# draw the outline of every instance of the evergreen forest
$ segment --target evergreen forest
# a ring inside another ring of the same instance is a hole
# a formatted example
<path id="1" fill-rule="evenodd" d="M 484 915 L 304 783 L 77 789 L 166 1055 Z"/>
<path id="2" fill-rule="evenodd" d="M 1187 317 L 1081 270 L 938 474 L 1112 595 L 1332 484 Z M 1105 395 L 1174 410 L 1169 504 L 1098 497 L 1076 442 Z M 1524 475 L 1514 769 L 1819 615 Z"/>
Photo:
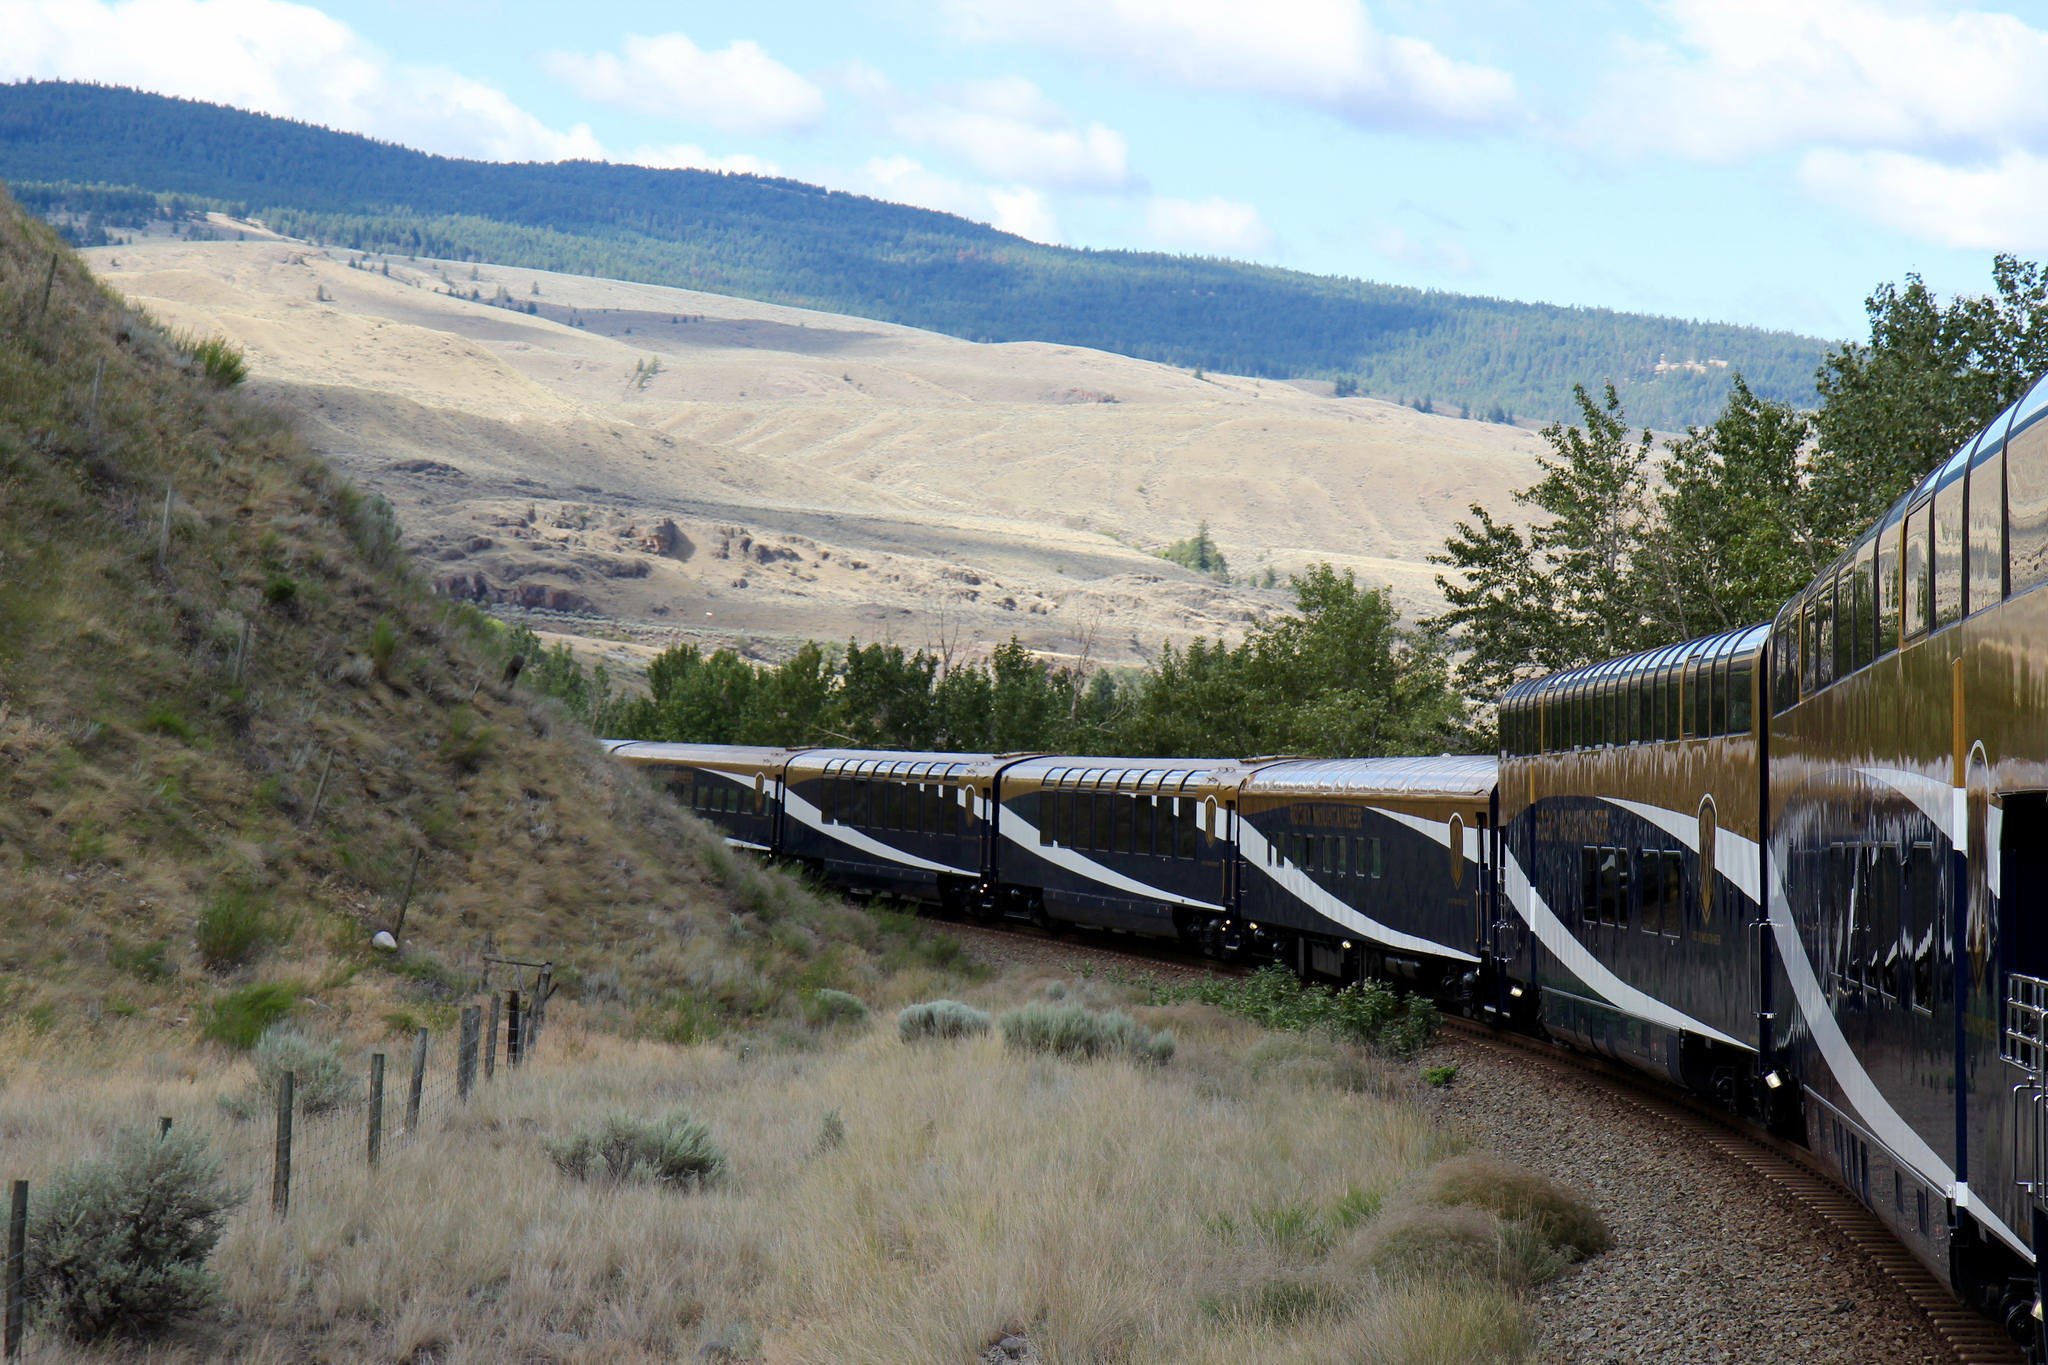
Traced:
<path id="1" fill-rule="evenodd" d="M 1613 382 L 1635 418 L 1666 431 L 1713 419 L 1738 372 L 1760 398 L 1809 408 L 1821 341 L 1757 328 L 1450 294 L 1201 257 L 1044 246 L 965 219 L 779 178 L 593 163 L 503 164 L 445 158 L 301 123 L 127 89 L 65 82 L 0 84 L 0 175 L 28 209 L 59 221 L 79 244 L 113 241 L 163 211 L 219 210 L 260 219 L 276 230 L 349 250 L 482 261 L 636 280 L 876 318 L 981 341 L 1036 340 L 1091 347 L 1180 366 L 1275 378 L 1333 380 L 1339 390 L 1482 419 L 1571 420 L 1573 384 Z"/>

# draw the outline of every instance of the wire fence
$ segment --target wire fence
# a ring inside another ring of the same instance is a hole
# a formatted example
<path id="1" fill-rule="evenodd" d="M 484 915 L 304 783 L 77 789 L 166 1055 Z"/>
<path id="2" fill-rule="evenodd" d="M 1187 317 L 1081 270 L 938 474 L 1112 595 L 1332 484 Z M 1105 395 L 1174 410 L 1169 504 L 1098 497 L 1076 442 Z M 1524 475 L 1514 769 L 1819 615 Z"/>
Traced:
<path id="1" fill-rule="evenodd" d="M 288 1219 L 293 1211 L 352 1187 L 350 1177 L 381 1162 L 455 1116 L 478 1088 L 519 1067 L 533 1053 L 545 1015 L 549 973 L 543 973 L 531 998 L 516 989 L 461 1009 L 456 1037 L 437 1041 L 422 1027 L 403 1053 L 370 1053 L 360 1087 L 307 1087 L 296 1073 L 284 1072 L 252 1113 L 212 1113 L 183 1119 L 181 1131 L 202 1133 L 231 1187 L 249 1192 L 232 1217 Z M 19 1360 L 28 1327 L 29 1270 L 25 1254 L 31 1182 L 11 1181 L 4 1271 L 0 1271 L 0 1360 Z M 156 1119 L 159 1138 L 172 1131 L 172 1117 Z"/>

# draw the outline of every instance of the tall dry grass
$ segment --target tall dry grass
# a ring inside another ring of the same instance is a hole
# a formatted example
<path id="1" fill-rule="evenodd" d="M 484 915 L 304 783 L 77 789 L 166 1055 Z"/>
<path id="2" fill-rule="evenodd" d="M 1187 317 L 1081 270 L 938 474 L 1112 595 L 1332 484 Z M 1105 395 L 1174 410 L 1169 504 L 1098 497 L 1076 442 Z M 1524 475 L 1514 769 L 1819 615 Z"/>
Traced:
<path id="1" fill-rule="evenodd" d="M 1204 1007 L 1175 1006 L 1170 1018 L 1184 1045 L 1169 1066 L 1017 1054 L 994 1035 L 906 1046 L 890 1028 L 822 1033 L 800 1051 L 755 1038 L 679 1048 L 587 1030 L 567 1011 L 535 1064 L 444 1110 L 372 1175 L 352 1160 L 297 1198 L 285 1222 L 253 1207 L 235 1220 L 217 1255 L 227 1315 L 158 1347 L 159 1358 L 500 1360 L 732 1358 L 780 1362 L 967 1361 L 1008 1333 L 1028 1335 L 1042 1361 L 1460 1361 L 1516 1358 L 1527 1340 L 1512 1271 L 1430 1280 L 1375 1270 L 1376 1233 L 1391 1211 L 1420 1211 L 1434 1169 L 1462 1147 L 1406 1100 L 1321 1084 L 1351 1047 L 1331 1041 L 1327 1068 L 1277 1071 L 1260 1063 L 1261 1031 Z M 53 1054 L 19 1063 L 0 1100 L 9 1164 L 34 1175 L 102 1142 L 114 1123 L 161 1111 L 195 1123 L 244 1078 L 169 1056 L 111 1073 Z M 613 1109 L 655 1114 L 678 1104 L 707 1125 L 729 1161 L 722 1178 L 700 1191 L 576 1182 L 555 1172 L 544 1143 Z M 1015 1003 L 1025 988 L 1007 980 L 969 994 L 987 1007 Z M 73 1350 L 41 1335 L 31 1358 L 71 1359 Z"/>

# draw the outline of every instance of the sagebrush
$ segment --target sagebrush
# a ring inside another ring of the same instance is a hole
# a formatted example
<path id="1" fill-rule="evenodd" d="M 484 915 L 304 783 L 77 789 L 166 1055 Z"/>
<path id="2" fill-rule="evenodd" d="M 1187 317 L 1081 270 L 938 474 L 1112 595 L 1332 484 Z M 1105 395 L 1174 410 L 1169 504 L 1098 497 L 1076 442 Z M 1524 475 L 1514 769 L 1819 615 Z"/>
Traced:
<path id="1" fill-rule="evenodd" d="M 116 1134 L 108 1154 L 79 1163 L 58 1175 L 34 1200 L 27 1241 L 27 1290 L 44 1322 L 76 1340 L 148 1336 L 180 1317 L 208 1307 L 217 1297 L 218 1285 L 207 1265 L 230 1211 L 240 1200 L 204 1137 L 175 1130 L 165 1135 L 128 1129 Z"/>
<path id="2" fill-rule="evenodd" d="M 1138 1061 L 1161 1064 L 1170 1060 L 1178 1046 L 1173 1032 L 1150 1030 L 1121 1011 L 1098 1012 L 1079 1005 L 1031 1003 L 1005 1014 L 1000 1021 L 1005 1045 L 1013 1050 L 1046 1052 L 1061 1056 L 1087 1058 L 1120 1055 Z"/>
<path id="3" fill-rule="evenodd" d="M 565 1138 L 547 1141 L 546 1151 L 559 1171 L 576 1180 L 601 1180 L 613 1183 L 644 1181 L 678 1187 L 692 1187 L 715 1181 L 725 1169 L 726 1159 L 707 1128 L 679 1107 L 650 1118 L 615 1110 L 596 1126 L 578 1130 Z"/>
<path id="4" fill-rule="evenodd" d="M 897 1019 L 899 1036 L 907 1043 L 925 1039 L 948 1039 L 986 1034 L 992 1026 L 991 1016 L 985 1012 L 949 999 L 941 999 L 912 1005 L 900 1010 Z"/>

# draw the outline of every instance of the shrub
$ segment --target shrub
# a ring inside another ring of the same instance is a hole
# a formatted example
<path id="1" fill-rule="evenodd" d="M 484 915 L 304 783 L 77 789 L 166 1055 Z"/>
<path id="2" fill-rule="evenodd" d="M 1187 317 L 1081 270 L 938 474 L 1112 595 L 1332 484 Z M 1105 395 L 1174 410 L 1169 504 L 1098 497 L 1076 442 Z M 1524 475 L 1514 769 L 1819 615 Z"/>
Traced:
<path id="1" fill-rule="evenodd" d="M 929 1038 L 948 1039 L 987 1034 L 993 1021 L 988 1013 L 949 999 L 941 999 L 909 1006 L 900 1011 L 897 1017 L 899 1036 L 907 1043 Z"/>
<path id="2" fill-rule="evenodd" d="M 168 961 L 167 954 L 170 946 L 167 941 L 160 939 L 134 944 L 117 938 L 109 942 L 108 959 L 111 966 L 147 982 L 162 982 L 175 974 L 175 967 Z"/>
<path id="3" fill-rule="evenodd" d="M 646 1181 L 688 1188 L 718 1179 L 725 1167 L 725 1159 L 705 1126 L 691 1119 L 683 1108 L 675 1108 L 651 1119 L 618 1112 L 608 1115 L 599 1126 L 576 1131 L 566 1138 L 545 1143 L 549 1157 L 563 1174 L 578 1180 L 598 1179 L 614 1183 Z"/>
<path id="4" fill-rule="evenodd" d="M 1399 1209 L 1373 1222 L 1362 1236 L 1365 1267 L 1387 1278 L 1440 1282 L 1446 1280 L 1495 1280 L 1521 1288 L 1554 1279 L 1568 1262 L 1530 1227 L 1502 1219 L 1486 1209 L 1466 1206 L 1445 1207 L 1421 1205 Z"/>
<path id="5" fill-rule="evenodd" d="M 1062 1056 L 1089 1058 L 1118 1054 L 1137 1060 L 1161 1065 L 1173 1057 L 1177 1040 L 1170 1031 L 1153 1032 L 1120 1011 L 1097 1012 L 1078 1005 L 1032 1003 L 1006 1014 L 1000 1022 L 1005 1045 L 1013 1050 L 1047 1052 Z"/>
<path id="6" fill-rule="evenodd" d="M 239 888 L 219 893 L 200 913 L 196 934 L 196 943 L 200 956 L 207 966 L 215 970 L 228 970 L 246 963 L 272 936 L 272 927 L 266 905 L 253 893 Z"/>
<path id="7" fill-rule="evenodd" d="M 1194 999 L 1275 1029 L 1300 1032 L 1325 1031 L 1401 1057 L 1413 1056 L 1434 1036 L 1440 1019 L 1434 1005 L 1420 996 L 1403 996 L 1377 981 L 1357 982 L 1338 990 L 1303 983 L 1284 967 L 1268 966 L 1242 978 L 1217 978 L 1158 986 L 1153 993 L 1153 1004 L 1168 1004 Z"/>
<path id="8" fill-rule="evenodd" d="M 1422 1078 L 1430 1087 L 1441 1088 L 1447 1086 L 1455 1079 L 1459 1069 L 1454 1063 L 1427 1067 L 1422 1070 Z"/>
<path id="9" fill-rule="evenodd" d="M 297 1005 L 299 992 L 291 985 L 273 982 L 252 984 L 220 996 L 206 1009 L 202 1029 L 203 1037 L 237 1050 L 253 1048 L 269 1027 L 290 1015 Z"/>
<path id="10" fill-rule="evenodd" d="M 368 652 L 374 672 L 380 680 L 389 681 L 391 667 L 396 655 L 398 643 L 398 632 L 389 617 L 379 617 L 373 625 L 369 640 Z"/>
<path id="11" fill-rule="evenodd" d="M 285 1073 L 294 1075 L 294 1104 L 299 1112 L 310 1115 L 327 1112 L 354 1102 L 359 1094 L 355 1078 L 349 1074 L 339 1043 L 315 1039 L 287 1023 L 266 1028 L 252 1053 L 259 1091 L 274 1105 Z"/>
<path id="12" fill-rule="evenodd" d="M 1474 1206 L 1530 1228 L 1546 1242 L 1573 1261 L 1606 1251 L 1612 1238 L 1601 1217 L 1580 1198 L 1545 1176 L 1484 1156 L 1463 1156 L 1443 1161 L 1432 1171 L 1421 1196 L 1429 1204 Z"/>
<path id="13" fill-rule="evenodd" d="M 228 1212 L 241 1198 L 224 1180 L 220 1163 L 202 1136 L 175 1131 L 165 1136 L 129 1130 L 116 1135 L 109 1154 L 80 1163 L 59 1174 L 37 1200 L 27 1237 L 28 1291 L 46 1320 L 77 1341 L 145 1335 L 213 1302 L 218 1287 L 206 1264 L 220 1236 Z"/>
<path id="14" fill-rule="evenodd" d="M 264 589 L 264 600 L 272 606 L 287 610 L 296 603 L 300 590 L 296 580 L 281 572 L 272 572 L 267 578 Z"/>
<path id="15" fill-rule="evenodd" d="M 851 993 L 833 988 L 820 988 L 811 992 L 806 1003 L 806 1012 L 813 1022 L 827 1026 L 864 1026 L 872 1019 L 872 1013 L 866 1003 Z"/>
<path id="16" fill-rule="evenodd" d="M 216 336 L 202 340 L 195 340 L 188 343 L 190 353 L 208 379 L 218 387 L 229 388 L 241 383 L 248 377 L 245 357 L 223 337 Z"/>

